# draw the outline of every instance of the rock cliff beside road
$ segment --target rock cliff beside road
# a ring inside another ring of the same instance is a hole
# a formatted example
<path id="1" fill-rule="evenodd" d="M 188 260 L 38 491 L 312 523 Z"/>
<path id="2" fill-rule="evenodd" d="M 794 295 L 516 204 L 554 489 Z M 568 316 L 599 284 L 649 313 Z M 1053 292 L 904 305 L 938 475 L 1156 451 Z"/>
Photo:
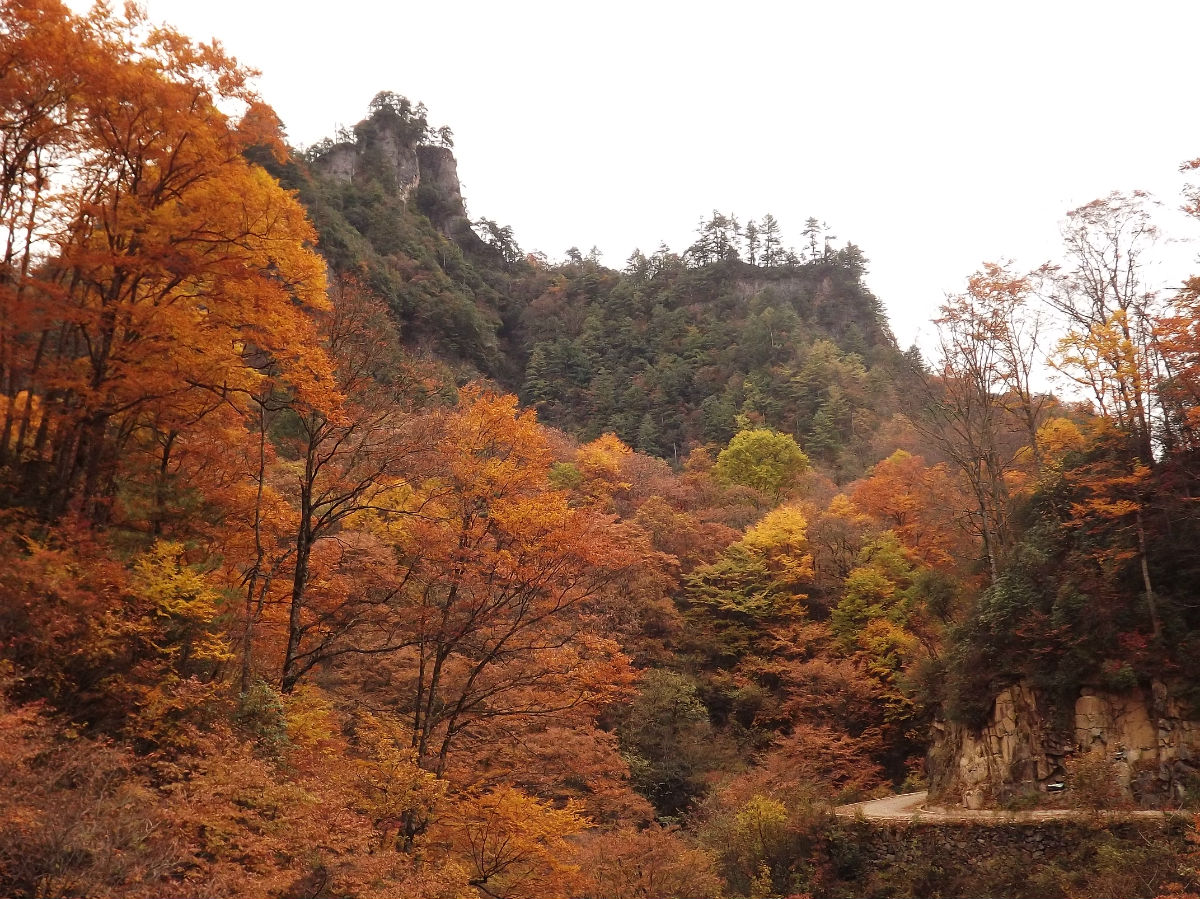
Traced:
<path id="1" fill-rule="evenodd" d="M 1148 808 L 1179 802 L 1200 783 L 1200 724 L 1165 684 L 1156 681 L 1148 692 L 1138 688 L 1119 693 L 1084 687 L 1065 716 L 1027 681 L 1011 685 L 997 695 L 987 722 L 979 730 L 948 722 L 938 722 L 928 760 L 931 796 L 937 801 L 977 810 L 1020 795 L 1051 791 L 1064 782 L 1069 760 L 1090 752 L 1103 752 L 1111 762 L 1113 775 L 1126 797 Z"/>

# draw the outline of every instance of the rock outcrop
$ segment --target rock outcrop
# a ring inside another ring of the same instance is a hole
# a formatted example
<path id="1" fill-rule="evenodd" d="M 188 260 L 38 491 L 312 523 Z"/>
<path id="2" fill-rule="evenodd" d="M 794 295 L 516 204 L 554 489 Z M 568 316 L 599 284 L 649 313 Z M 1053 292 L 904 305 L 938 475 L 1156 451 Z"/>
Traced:
<path id="1" fill-rule="evenodd" d="M 386 121 L 379 126 L 361 129 L 357 140 L 333 144 L 312 163 L 313 169 L 325 177 L 344 183 L 355 183 L 365 179 L 380 181 L 405 204 L 418 200 L 420 209 L 442 233 L 462 244 L 482 243 L 472 229 L 466 210 L 458 175 L 456 158 L 449 147 L 421 143 L 399 127 L 390 127 Z"/>
<path id="2" fill-rule="evenodd" d="M 467 206 L 462 197 L 462 186 L 458 180 L 458 162 L 449 146 L 434 146 L 430 144 L 423 144 L 416 149 L 416 155 L 420 168 L 420 182 L 432 196 L 425 197 L 425 212 L 438 230 L 451 238 L 461 240 L 467 235 L 478 240 L 467 216 Z"/>
<path id="3" fill-rule="evenodd" d="M 989 720 L 980 731 L 952 723 L 937 723 L 927 765 L 931 794 L 942 801 L 976 809 L 1019 795 L 1050 791 L 1064 780 L 1069 759 L 1095 750 L 1106 754 L 1112 762 L 1113 775 L 1127 795 L 1145 805 L 1157 805 L 1168 799 L 1180 799 L 1188 786 L 1200 783 L 1200 723 L 1189 718 L 1181 702 L 1157 681 L 1148 695 L 1140 689 L 1115 694 L 1085 687 L 1077 698 L 1071 715 L 1054 715 L 1030 683 L 1018 683 L 1002 690 L 995 700 Z"/>
<path id="4" fill-rule="evenodd" d="M 348 142 L 336 144 L 313 162 L 313 167 L 318 173 L 341 182 L 355 182 L 365 176 L 382 180 L 405 202 L 420 184 L 421 176 L 416 146 L 403 140 L 402 136 L 388 129 L 381 129 L 376 136 L 353 143 Z"/>
<path id="5" fill-rule="evenodd" d="M 347 183 L 352 181 L 356 170 L 358 159 L 358 149 L 356 145 L 351 143 L 341 143 L 333 146 L 322 155 L 314 164 L 314 168 L 323 175 L 334 180 Z"/>

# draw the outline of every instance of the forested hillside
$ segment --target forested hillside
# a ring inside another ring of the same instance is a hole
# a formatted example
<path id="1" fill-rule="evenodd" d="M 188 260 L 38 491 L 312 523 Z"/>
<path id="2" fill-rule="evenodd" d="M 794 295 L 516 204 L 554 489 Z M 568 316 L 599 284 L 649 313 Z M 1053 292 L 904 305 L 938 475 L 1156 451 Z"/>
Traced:
<path id="1" fill-rule="evenodd" d="M 1143 280 L 1154 206 L 1141 194 L 1114 194 L 1068 214 L 1062 260 L 1031 273 L 986 263 L 940 309 L 934 358 L 897 349 L 861 250 L 807 219 L 792 250 L 773 214 L 745 223 L 714 211 L 689 247 L 634 254 L 619 270 L 573 248 L 562 261 L 522 250 L 511 228 L 467 215 L 448 128 L 431 126 L 426 108 L 390 91 L 377 95 L 357 127 L 299 151 L 234 59 L 129 11 L 74 14 L 56 0 L 12 0 L 0 6 L 0 217 L 5 253 L 0 278 L 0 894 L 18 896 L 730 897 L 961 894 L 925 870 L 869 866 L 833 804 L 925 786 L 932 732 L 981 726 L 1003 687 L 1032 683 L 1064 726 L 1082 689 L 1197 703 L 1197 437 L 1200 403 L 1200 279 L 1161 292 Z M 1024 882 L 996 880 L 1005 895 L 1088 896 L 1196 885 L 1189 859 L 1100 832 L 1070 865 L 1039 859 Z M 1113 799 L 1191 808 L 1200 793 L 1200 773 L 1182 756 Z M 1048 780 L 1104 768 L 1082 745 L 1063 770 L 1019 783 L 994 801 L 1036 801 Z M 1151 859 L 1154 873 L 1132 886 L 1118 875 Z M 1048 367 L 1062 374 L 1062 396 L 1049 392 Z"/>
<path id="2" fill-rule="evenodd" d="M 664 245 L 649 257 L 636 251 L 619 272 L 572 248 L 560 264 L 521 250 L 511 229 L 486 218 L 469 225 L 453 166 L 449 129 L 431 129 L 424 107 L 391 93 L 381 93 L 355 129 L 315 146 L 285 165 L 266 164 L 287 186 L 296 188 L 319 232 L 322 253 L 336 272 L 353 273 L 389 304 L 407 347 L 444 363 L 463 378 L 482 374 L 536 408 L 542 420 L 587 440 L 611 432 L 639 451 L 679 461 L 695 445 L 723 444 L 736 432 L 738 415 L 792 434 L 841 477 L 860 474 L 873 458 L 869 443 L 883 421 L 896 412 L 910 360 L 899 355 L 880 304 L 864 284 L 867 260 L 853 243 L 836 249 L 825 228 L 809 218 L 800 251 L 785 248 L 774 215 L 741 227 L 736 218 L 715 212 L 699 224 L 695 244 L 676 254 Z M 434 153 L 440 161 L 435 169 L 421 166 Z"/>

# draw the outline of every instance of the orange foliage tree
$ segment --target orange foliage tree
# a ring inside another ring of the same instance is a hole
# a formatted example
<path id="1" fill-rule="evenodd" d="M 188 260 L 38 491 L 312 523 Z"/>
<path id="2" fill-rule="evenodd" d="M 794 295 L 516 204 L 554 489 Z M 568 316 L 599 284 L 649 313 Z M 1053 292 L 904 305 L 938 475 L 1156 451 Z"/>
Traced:
<path id="1" fill-rule="evenodd" d="M 452 749 L 497 727 L 511 730 L 523 721 L 592 716 L 602 704 L 620 695 L 631 679 L 624 656 L 595 623 L 600 601 L 656 556 L 641 535 L 588 508 L 571 508 L 564 491 L 549 486 L 551 454 L 532 412 L 518 412 L 515 398 L 466 391 L 457 409 L 432 415 L 433 438 L 424 479 L 413 485 L 412 503 L 421 508 L 420 515 L 375 512 L 379 530 L 397 549 L 399 594 L 394 610 L 392 639 L 403 640 L 407 647 L 378 666 L 367 684 L 376 683 L 406 712 L 418 763 L 439 774 L 446 773 Z"/>
<path id="2" fill-rule="evenodd" d="M 923 458 L 898 449 L 888 458 L 876 464 L 848 493 L 852 509 L 872 519 L 893 532 L 905 547 L 923 564 L 945 568 L 953 568 L 965 546 L 958 520 L 965 507 L 965 499 L 943 465 L 927 466 Z"/>
<path id="3" fill-rule="evenodd" d="M 273 122 L 247 84 L 246 73 L 214 45 L 196 45 L 170 29 L 148 28 L 134 6 L 120 19 L 101 6 L 85 19 L 72 19 L 60 5 L 30 1 L 5 4 L 2 56 L 25 72 L 43 72 L 71 89 L 49 116 L 59 127 L 28 126 L 29 149 L 18 134 L 5 148 L 11 191 L 6 215 L 24 237 L 21 264 L 6 266 L 0 295 L 6 392 L 4 457 L 45 510 L 55 514 L 76 499 L 93 520 L 110 515 L 118 467 L 131 457 L 130 446 L 158 446 L 162 466 L 212 412 L 253 389 L 262 377 L 254 362 L 260 353 L 269 353 L 298 391 L 318 403 L 331 389 L 328 365 L 306 310 L 325 306 L 324 263 L 309 246 L 316 238 L 298 202 L 243 153 L 263 143 L 282 149 Z M 43 83 L 33 78 L 6 80 L 8 109 L 51 102 Z M 62 172 L 40 171 L 42 158 L 61 160 Z"/>
<path id="4" fill-rule="evenodd" d="M 556 808 L 510 787 L 502 786 L 485 793 L 460 798 L 455 811 L 440 824 L 441 836 L 469 860 L 469 883 L 484 895 L 501 899 L 551 899 L 572 893 L 580 870 L 571 861 L 572 852 L 568 839 L 586 828 L 589 822 L 570 803 L 564 808 Z"/>
<path id="5" fill-rule="evenodd" d="M 408 507 L 411 491 L 404 477 L 424 445 L 411 406 L 426 389 L 397 355 L 399 339 L 382 303 L 351 280 L 341 279 L 335 287 L 331 311 L 320 314 L 321 338 L 335 365 L 334 382 L 343 400 L 333 409 L 298 396 L 290 405 L 293 439 L 283 439 L 284 452 L 295 457 L 294 524 L 292 574 L 281 685 L 286 694 L 313 666 L 345 653 L 368 651 L 368 645 L 351 640 L 351 633 L 377 621 L 396 592 L 385 570 L 390 566 L 378 541 L 362 531 L 352 537 L 346 526 L 356 516 L 372 511 L 388 514 L 416 513 Z M 322 601 L 314 605 L 309 593 L 314 561 L 324 561 Z M 370 643 L 370 652 L 387 652 L 391 645 Z"/>
<path id="6" fill-rule="evenodd" d="M 574 895 L 588 899 L 641 899 L 645 897 L 670 896 L 679 899 L 709 899 L 722 894 L 723 882 L 717 872 L 713 856 L 704 849 L 690 844 L 680 832 L 655 825 L 643 831 L 627 829 L 591 836 L 585 840 L 576 855 L 582 876 Z"/>
<path id="7" fill-rule="evenodd" d="M 973 501 L 971 515 L 995 581 L 1016 539 L 1010 520 L 1009 482 L 1024 443 L 1011 435 L 1023 431 L 1036 463 L 1039 457 L 1037 437 L 1046 400 L 1033 387 L 1032 376 L 1039 353 L 1040 317 L 1030 302 L 1034 292 L 1033 277 L 1014 274 L 998 264 L 989 264 L 969 279 L 966 293 L 948 298 L 935 322 L 939 337 L 938 378 L 926 383 L 923 415 L 915 421 L 924 434 L 953 464 L 965 482 Z"/>
<path id="8" fill-rule="evenodd" d="M 1151 215 L 1152 200 L 1137 190 L 1131 194 L 1113 193 L 1070 212 L 1063 235 L 1071 267 L 1056 278 L 1056 288 L 1048 298 L 1067 320 L 1068 330 L 1060 342 L 1055 367 L 1092 394 L 1102 415 L 1109 417 L 1129 436 L 1140 460 L 1148 465 L 1153 459 L 1153 401 L 1150 388 L 1155 384 L 1158 353 L 1153 326 L 1162 310 L 1156 294 L 1145 284 L 1145 257 L 1159 235 Z"/>

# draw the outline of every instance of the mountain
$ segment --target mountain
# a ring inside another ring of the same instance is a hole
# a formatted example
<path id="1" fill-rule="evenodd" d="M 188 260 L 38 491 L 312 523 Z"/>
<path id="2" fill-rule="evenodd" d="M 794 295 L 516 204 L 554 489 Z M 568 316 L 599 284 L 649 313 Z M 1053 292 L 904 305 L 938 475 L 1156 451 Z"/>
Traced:
<path id="1" fill-rule="evenodd" d="M 101 5 L 82 18 L 55 0 L 11 0 L 0 6 L 0 226 L 9 237 L 0 280 L 0 892 L 9 896 L 184 895 L 526 897 L 868 895 L 1146 895 L 1196 886 L 1180 820 L 1163 833 L 1090 831 L 997 855 L 989 839 L 954 837 L 981 864 L 959 877 L 905 833 L 833 818 L 830 806 L 890 790 L 923 790 L 950 803 L 1188 806 L 1200 795 L 1200 603 L 1200 512 L 1200 279 L 1158 294 L 1141 283 L 1140 254 L 1154 233 L 1144 196 L 1113 194 L 1069 213 L 1063 265 L 1027 273 L 988 263 L 941 305 L 933 364 L 896 348 L 860 250 L 807 219 L 800 250 L 786 248 L 773 214 L 748 223 L 714 210 L 688 248 L 632 254 L 620 271 L 572 248 L 561 262 L 522 250 L 510 226 L 467 215 L 449 130 L 431 128 L 425 108 L 391 92 L 377 95 L 361 123 L 300 153 L 240 66 L 219 49 Z M 1067 401 L 1036 388 L 1045 358 L 1091 399 Z"/>
<path id="2" fill-rule="evenodd" d="M 389 302 L 407 345 L 440 360 L 461 379 L 482 375 L 515 392 L 547 422 L 589 440 L 608 430 L 639 451 L 677 459 L 699 444 L 725 444 L 737 429 L 739 417 L 792 434 L 842 480 L 860 474 L 871 461 L 870 437 L 900 406 L 896 389 L 912 366 L 898 351 L 881 305 L 864 284 L 868 262 L 856 246 L 764 253 L 752 264 L 739 257 L 756 258 L 756 225 L 741 231 L 735 219 L 717 214 L 700 228 L 698 244 L 680 255 L 664 247 L 648 257 L 637 251 L 620 272 L 573 251 L 561 264 L 521 251 L 511 229 L 482 218 L 472 225 L 463 199 L 449 133 L 430 129 L 423 106 L 386 92 L 372 100 L 368 117 L 335 139 L 323 141 L 275 172 L 286 185 L 297 189 L 320 233 L 320 249 L 335 272 L 354 273 Z"/>

